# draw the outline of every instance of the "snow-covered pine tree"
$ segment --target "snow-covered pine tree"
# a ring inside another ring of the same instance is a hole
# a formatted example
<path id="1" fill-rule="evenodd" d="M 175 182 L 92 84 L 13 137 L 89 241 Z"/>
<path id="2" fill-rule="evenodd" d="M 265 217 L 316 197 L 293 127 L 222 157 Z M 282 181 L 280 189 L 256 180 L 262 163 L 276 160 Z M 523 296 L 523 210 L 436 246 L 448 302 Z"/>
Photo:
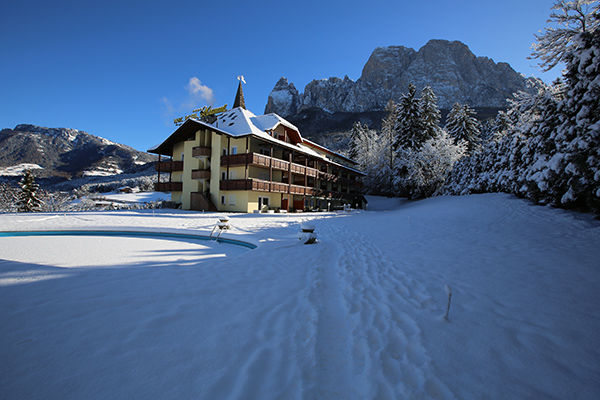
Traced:
<path id="1" fill-rule="evenodd" d="M 506 114 L 509 126 L 505 131 L 499 132 L 480 152 L 458 163 L 451 175 L 446 188 L 449 193 L 465 193 L 477 191 L 505 191 L 529 198 L 539 203 L 567 207 L 578 207 L 600 212 L 600 29 L 600 6 L 598 1 L 558 1 L 553 8 L 551 20 L 555 25 L 547 28 L 545 33 L 537 36 L 538 42 L 534 47 L 533 57 L 541 59 L 541 68 L 549 69 L 563 61 L 567 67 L 563 81 L 556 82 L 550 87 L 544 85 L 534 94 L 522 92 L 515 95 Z"/>
<path id="2" fill-rule="evenodd" d="M 542 188 L 541 177 L 550 179 L 553 175 L 547 171 L 543 173 L 539 170 L 547 167 L 547 157 L 540 154 L 540 149 L 548 147 L 550 143 L 546 142 L 542 133 L 550 130 L 554 120 L 550 112 L 544 112 L 552 103 L 557 104 L 553 89 L 542 84 L 537 93 L 520 92 L 515 94 L 513 98 L 509 100 L 510 108 L 496 119 L 502 119 L 504 127 L 499 127 L 492 137 L 483 144 L 482 148 L 457 163 L 448 180 L 446 193 L 457 194 L 504 191 L 517 194 L 540 201 L 538 183 Z M 543 127 L 540 122 L 547 123 Z"/>
<path id="3" fill-rule="evenodd" d="M 495 133 L 495 122 L 493 119 L 489 119 L 480 123 L 480 134 L 481 144 L 483 145 L 493 137 Z"/>
<path id="4" fill-rule="evenodd" d="M 444 130 L 439 129 L 436 136 L 426 141 L 419 149 L 401 148 L 397 151 L 396 170 L 404 172 L 396 176 L 395 183 L 399 193 L 412 199 L 418 199 L 435 195 L 443 186 L 447 177 L 456 161 L 463 157 L 466 151 L 466 142 L 460 140 L 456 145 L 453 140 Z"/>
<path id="5" fill-rule="evenodd" d="M 8 183 L 0 182 L 0 212 L 12 212 L 17 211 L 17 203 L 19 192 L 18 188 L 13 186 Z"/>
<path id="6" fill-rule="evenodd" d="M 441 114 L 437 104 L 437 97 L 430 86 L 427 86 L 422 90 L 419 102 L 420 111 L 420 115 L 424 129 L 423 134 L 424 139 L 428 140 L 437 136 L 440 130 L 439 123 L 441 118 Z"/>
<path id="7" fill-rule="evenodd" d="M 598 0 L 557 0 L 552 8 L 549 21 L 554 24 L 546 28 L 544 32 L 535 35 L 536 41 L 532 46 L 533 51 L 530 58 L 541 60 L 539 64 L 543 71 L 548 71 L 562 62 L 566 62 L 574 52 L 579 40 L 578 37 L 581 33 L 588 32 L 593 32 L 597 27 L 600 8 Z"/>
<path id="8" fill-rule="evenodd" d="M 353 159 L 353 161 L 357 157 L 361 150 L 357 148 L 358 144 L 361 143 L 361 137 L 365 135 L 368 130 L 368 126 L 364 125 L 359 121 L 355 121 L 350 132 L 350 141 L 349 139 L 350 148 L 348 154 L 349 158 Z"/>
<path id="9" fill-rule="evenodd" d="M 551 155 L 556 153 L 556 143 L 550 137 L 558 124 L 556 109 L 559 99 L 559 95 L 553 86 L 542 86 L 536 94 L 527 94 L 523 99 L 525 103 L 529 103 L 528 108 L 524 110 L 515 126 L 514 136 L 520 138 L 519 145 L 511 149 L 513 155 L 513 192 L 541 203 L 549 203 L 548 194 L 559 186 L 556 180 L 558 172 L 556 163 L 550 163 Z"/>
<path id="10" fill-rule="evenodd" d="M 496 135 L 507 131 L 512 125 L 510 119 L 505 111 L 499 111 L 492 123 L 491 130 L 492 136 L 491 134 L 490 138 Z"/>
<path id="11" fill-rule="evenodd" d="M 397 140 L 396 122 L 398 118 L 398 106 L 394 101 L 390 99 L 387 104 L 385 110 L 387 114 L 383 120 L 381 130 L 379 137 L 382 143 L 383 153 L 382 151 L 383 160 L 381 163 L 381 169 L 380 173 L 382 188 L 384 185 L 387 189 L 382 189 L 382 192 L 390 195 L 394 192 L 393 184 L 395 172 L 394 169 L 395 154 L 394 150 L 394 146 Z"/>
<path id="12" fill-rule="evenodd" d="M 553 202 L 565 206 L 590 208 L 596 212 L 600 211 L 600 29 L 600 5 L 598 1 L 577 0 L 573 1 L 558 1 L 553 8 L 550 21 L 555 24 L 547 28 L 543 34 L 536 36 L 537 42 L 534 46 L 533 57 L 540 59 L 542 68 L 549 69 L 561 62 L 566 63 L 564 97 L 559 103 L 555 111 L 559 125 L 550 131 L 549 140 L 556 144 L 556 150 L 550 153 L 550 163 L 562 172 L 554 183 L 557 192 L 553 193 Z"/>
<path id="13" fill-rule="evenodd" d="M 449 135 L 455 139 L 457 143 L 460 141 L 466 141 L 468 145 L 468 151 L 471 152 L 479 147 L 481 141 L 480 136 L 480 128 L 479 123 L 475 117 L 475 111 L 468 106 L 457 103 L 455 103 L 452 108 L 447 117 L 445 128 Z"/>
<path id="14" fill-rule="evenodd" d="M 408 92 L 402 95 L 397 107 L 397 114 L 396 123 L 394 127 L 397 136 L 394 145 L 396 151 L 401 148 L 412 149 L 418 149 L 428 138 L 425 132 L 425 129 L 421 115 L 421 108 L 419 99 L 416 96 L 416 89 L 413 84 L 409 84 L 408 88 Z"/>
<path id="15" fill-rule="evenodd" d="M 359 163 L 360 169 L 367 175 L 363 180 L 365 190 L 369 193 L 373 193 L 378 194 L 389 193 L 389 163 L 387 159 L 389 152 L 390 145 L 388 139 L 383 134 L 379 134 L 373 130 L 368 130 L 357 138 L 356 146 L 359 151 L 355 160 Z"/>
<path id="16" fill-rule="evenodd" d="M 35 183 L 35 179 L 31 170 L 25 170 L 24 175 L 20 183 L 21 193 L 20 191 L 17 203 L 18 207 L 18 211 L 23 212 L 29 212 L 38 211 L 42 205 L 42 201 L 38 197 L 38 192 L 39 186 Z"/>

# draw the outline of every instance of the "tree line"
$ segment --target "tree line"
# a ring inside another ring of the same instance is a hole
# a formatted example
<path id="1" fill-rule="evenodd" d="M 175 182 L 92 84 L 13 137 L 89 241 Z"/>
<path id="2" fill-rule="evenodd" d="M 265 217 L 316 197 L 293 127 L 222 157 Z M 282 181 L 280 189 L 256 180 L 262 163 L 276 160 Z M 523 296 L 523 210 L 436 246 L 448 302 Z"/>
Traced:
<path id="1" fill-rule="evenodd" d="M 414 86 L 410 85 L 397 104 L 389 101 L 380 132 L 376 132 L 357 122 L 351 131 L 350 156 L 355 158 L 366 173 L 365 186 L 370 193 L 403 196 L 415 199 L 440 194 L 463 194 L 489 192 L 506 192 L 530 199 L 538 203 L 600 212 L 600 30 L 600 9 L 598 1 L 578 0 L 574 1 L 558 1 L 554 6 L 545 32 L 537 35 L 532 55 L 545 70 L 564 64 L 563 76 L 550 85 L 540 84 L 535 91 L 515 93 L 508 101 L 508 110 L 499 112 L 494 120 L 481 124 L 474 117 L 474 111 L 466 105 L 455 104 L 449 114 L 445 126 L 440 127 L 440 115 L 434 92 L 426 86 L 418 97 Z"/>

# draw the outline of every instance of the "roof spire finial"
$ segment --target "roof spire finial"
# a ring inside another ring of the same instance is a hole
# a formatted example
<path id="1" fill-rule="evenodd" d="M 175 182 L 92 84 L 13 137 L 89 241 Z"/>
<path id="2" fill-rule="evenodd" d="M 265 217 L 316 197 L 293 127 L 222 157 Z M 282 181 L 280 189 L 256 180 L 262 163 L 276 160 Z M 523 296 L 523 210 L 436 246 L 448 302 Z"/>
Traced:
<path id="1" fill-rule="evenodd" d="M 246 84 L 246 82 L 243 75 L 241 75 L 236 78 L 239 80 L 239 83 L 236 95 L 233 106 L 233 108 L 240 107 L 246 110 L 245 103 L 242 87 L 242 83 Z"/>

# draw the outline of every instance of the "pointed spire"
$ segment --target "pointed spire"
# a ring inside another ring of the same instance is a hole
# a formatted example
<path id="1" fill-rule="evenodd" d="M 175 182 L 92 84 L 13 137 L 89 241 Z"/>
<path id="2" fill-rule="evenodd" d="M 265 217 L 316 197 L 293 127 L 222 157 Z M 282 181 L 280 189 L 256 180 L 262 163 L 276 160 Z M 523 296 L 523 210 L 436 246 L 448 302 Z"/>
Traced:
<path id="1" fill-rule="evenodd" d="M 239 79 L 239 83 L 236 95 L 233 106 L 233 108 L 240 107 L 244 109 L 246 109 L 242 86 L 243 76 L 242 79 Z"/>

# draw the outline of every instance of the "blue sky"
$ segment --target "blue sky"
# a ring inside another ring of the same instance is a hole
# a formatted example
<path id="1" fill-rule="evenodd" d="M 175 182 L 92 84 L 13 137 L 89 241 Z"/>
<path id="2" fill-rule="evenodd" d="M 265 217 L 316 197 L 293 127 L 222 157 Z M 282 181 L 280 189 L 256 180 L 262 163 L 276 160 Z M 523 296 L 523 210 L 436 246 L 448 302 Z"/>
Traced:
<path id="1" fill-rule="evenodd" d="M 559 76 L 560 71 L 541 72 L 533 60 L 527 60 L 534 34 L 545 27 L 553 1 L 549 0 L 359 1 L 197 1 L 57 1 L 32 2 L 4 1 L 0 7 L 0 128 L 12 128 L 21 122 L 44 126 L 77 128 L 143 150 L 161 141 L 173 131 L 172 119 L 187 112 L 196 106 L 232 104 L 237 85 L 236 76 L 243 74 L 248 82 L 244 88 L 247 108 L 258 114 L 263 112 L 269 92 L 280 77 L 285 76 L 301 91 L 310 80 L 345 75 L 356 80 L 373 49 L 378 46 L 401 45 L 418 49 L 430 39 L 461 40 L 477 55 L 510 63 L 515 70 L 529 76 L 538 76 L 548 82 Z"/>

